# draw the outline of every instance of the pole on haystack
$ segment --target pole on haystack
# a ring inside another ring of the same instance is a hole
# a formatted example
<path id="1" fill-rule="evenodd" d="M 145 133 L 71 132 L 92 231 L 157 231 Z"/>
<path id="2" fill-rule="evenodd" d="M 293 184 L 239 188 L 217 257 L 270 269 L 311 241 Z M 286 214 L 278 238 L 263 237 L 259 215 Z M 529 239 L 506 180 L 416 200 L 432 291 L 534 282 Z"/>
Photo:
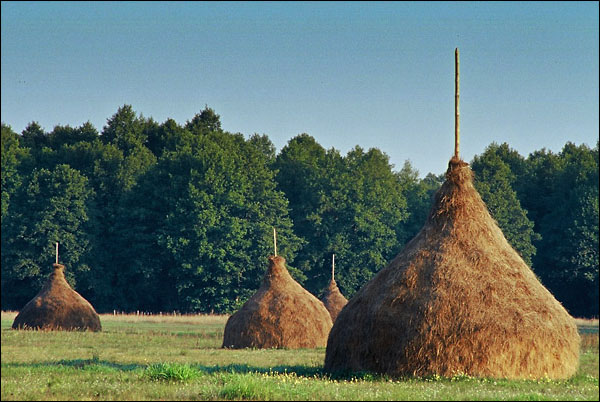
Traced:
<path id="1" fill-rule="evenodd" d="M 459 51 L 457 47 L 455 50 L 455 146 L 454 157 L 458 159 L 459 157 Z"/>
<path id="2" fill-rule="evenodd" d="M 274 226 L 273 228 L 274 245 L 274 255 L 277 256 L 277 249 L 276 234 L 276 230 Z"/>
<path id="3" fill-rule="evenodd" d="M 58 264 L 58 250 L 59 244 L 60 243 L 56 242 L 56 253 L 55 251 L 56 257 L 56 264 Z"/>
<path id="4" fill-rule="evenodd" d="M 333 254 L 332 257 L 332 273 L 331 277 L 333 281 L 334 280 L 335 264 L 335 254 Z"/>

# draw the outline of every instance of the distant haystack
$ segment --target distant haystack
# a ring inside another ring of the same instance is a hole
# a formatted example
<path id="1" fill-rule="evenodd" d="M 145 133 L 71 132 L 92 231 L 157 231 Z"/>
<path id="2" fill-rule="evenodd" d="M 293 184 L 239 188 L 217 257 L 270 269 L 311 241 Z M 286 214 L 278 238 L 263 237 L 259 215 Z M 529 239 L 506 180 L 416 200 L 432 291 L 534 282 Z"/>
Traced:
<path id="1" fill-rule="evenodd" d="M 334 279 L 331 279 L 327 288 L 321 298 L 321 300 L 330 314 L 334 323 L 339 313 L 348 302 L 348 300 L 343 296 L 338 287 Z"/>
<path id="2" fill-rule="evenodd" d="M 54 271 L 49 277 L 38 294 L 32 300 L 27 303 L 15 318 L 12 327 L 14 329 L 55 330 L 78 330 L 101 331 L 100 318 L 90 303 L 70 287 L 64 276 L 64 266 L 60 264 L 53 264 Z"/>
<path id="3" fill-rule="evenodd" d="M 329 313 L 321 301 L 307 291 L 291 277 L 285 266 L 285 259 L 280 256 L 270 256 L 269 261 L 269 266 L 258 291 L 235 313 L 227 321 L 224 332 L 223 348 L 307 348 L 324 347 L 327 342 L 327 337 L 332 326 L 332 321 Z"/>
<path id="4" fill-rule="evenodd" d="M 445 182 L 437 193 L 426 224 L 386 268 L 382 270 L 351 299 L 336 320 L 329 336 L 325 361 L 325 371 L 372 371 L 396 377 L 410 375 L 422 376 L 433 375 L 451 376 L 461 374 L 473 376 L 520 379 L 541 378 L 565 379 L 575 374 L 578 366 L 580 340 L 574 320 L 537 278 L 519 255 L 509 244 L 474 187 L 472 171 L 466 163 L 455 157 L 450 161 Z"/>
<path id="5" fill-rule="evenodd" d="M 335 256 L 332 256 L 332 274 L 331 279 L 328 286 L 325 290 L 320 300 L 321 300 L 330 314 L 334 323 L 339 313 L 348 301 L 342 294 L 339 289 L 335 281 L 335 270 L 334 266 Z"/>

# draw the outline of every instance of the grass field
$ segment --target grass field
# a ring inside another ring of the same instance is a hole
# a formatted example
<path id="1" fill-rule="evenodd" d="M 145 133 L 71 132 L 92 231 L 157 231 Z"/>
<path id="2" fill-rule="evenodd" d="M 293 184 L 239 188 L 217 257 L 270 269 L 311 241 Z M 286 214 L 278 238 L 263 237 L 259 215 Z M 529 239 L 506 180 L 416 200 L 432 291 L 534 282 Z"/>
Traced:
<path id="1" fill-rule="evenodd" d="M 98 333 L 82 332 L 17 331 L 10 329 L 16 313 L 3 311 L 1 318 L 1 400 L 8 400 L 599 400 L 599 371 L 598 320 L 577 320 L 582 339 L 580 369 L 573 378 L 563 381 L 542 380 L 518 381 L 465 377 L 443 378 L 410 378 L 402 380 L 392 380 L 365 373 L 346 378 L 330 378 L 321 372 L 326 349 L 282 350 L 220 350 L 226 316 L 171 316 L 101 315 L 103 331 Z"/>

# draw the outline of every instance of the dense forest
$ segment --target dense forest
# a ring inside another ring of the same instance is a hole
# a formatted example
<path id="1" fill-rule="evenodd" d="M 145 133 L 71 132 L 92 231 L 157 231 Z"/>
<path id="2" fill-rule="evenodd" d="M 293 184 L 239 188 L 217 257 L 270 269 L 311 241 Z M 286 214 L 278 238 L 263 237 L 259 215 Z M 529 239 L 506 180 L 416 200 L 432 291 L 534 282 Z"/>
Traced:
<path id="1" fill-rule="evenodd" d="M 365 150 L 357 146 L 343 156 L 336 148 L 325 149 L 309 134 L 296 135 L 278 154 L 268 136 L 255 134 L 246 139 L 242 134 L 223 131 L 219 115 L 207 107 L 182 126 L 170 118 L 161 124 L 136 113 L 129 104 L 119 108 L 99 133 L 89 122 L 79 127 L 57 126 L 49 133 L 33 121 L 19 134 L 2 122 L 1 187 L 1 308 L 18 310 L 39 291 L 55 260 L 55 242 L 60 242 L 60 257 L 71 285 L 99 311 L 164 311 L 229 313 L 236 310 L 258 288 L 273 249 L 273 227 L 277 228 L 278 253 L 286 258 L 291 274 L 307 289 L 319 297 L 329 280 L 332 253 L 336 255 L 336 281 L 348 298 L 385 266 L 420 229 L 430 209 L 432 196 L 444 180 L 443 172 L 421 178 L 409 162 L 396 171 L 385 153 L 375 148 Z M 559 154 L 543 149 L 524 157 L 505 144 L 491 144 L 470 162 L 480 194 L 505 235 L 542 282 L 574 317 L 598 317 L 599 215 L 599 172 L 598 147 L 566 143 Z"/>

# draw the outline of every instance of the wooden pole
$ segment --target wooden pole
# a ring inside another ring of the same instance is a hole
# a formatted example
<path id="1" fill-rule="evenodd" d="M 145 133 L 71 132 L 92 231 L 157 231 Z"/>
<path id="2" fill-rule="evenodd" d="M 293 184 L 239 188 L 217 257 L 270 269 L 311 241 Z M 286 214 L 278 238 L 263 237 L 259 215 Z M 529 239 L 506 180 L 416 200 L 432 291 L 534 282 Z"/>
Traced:
<path id="1" fill-rule="evenodd" d="M 276 230 L 274 226 L 273 228 L 274 244 L 274 255 L 277 256 L 277 249 L 276 234 Z"/>
<path id="2" fill-rule="evenodd" d="M 331 273 L 332 280 L 336 280 L 334 279 L 335 271 L 335 254 L 333 254 L 332 257 L 332 275 Z"/>
<path id="3" fill-rule="evenodd" d="M 58 264 L 58 250 L 59 244 L 60 243 L 56 242 L 56 264 Z"/>
<path id="4" fill-rule="evenodd" d="M 457 47 L 455 50 L 455 144 L 454 157 L 458 159 L 459 157 L 459 51 Z"/>

